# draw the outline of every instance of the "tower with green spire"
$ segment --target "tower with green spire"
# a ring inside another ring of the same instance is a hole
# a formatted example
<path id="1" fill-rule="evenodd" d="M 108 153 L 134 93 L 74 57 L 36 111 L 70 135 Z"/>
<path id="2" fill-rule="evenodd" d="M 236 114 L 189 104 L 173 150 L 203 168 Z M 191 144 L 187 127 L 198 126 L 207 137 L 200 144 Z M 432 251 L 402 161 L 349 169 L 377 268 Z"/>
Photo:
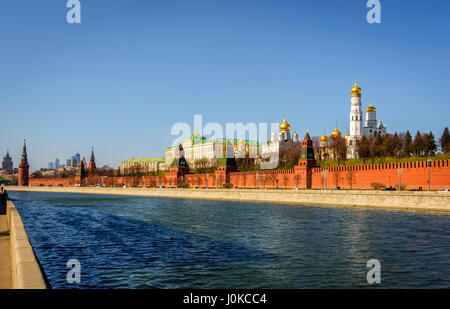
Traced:
<path id="1" fill-rule="evenodd" d="M 312 138 L 311 140 L 308 130 L 302 143 L 302 147 L 300 159 L 301 161 L 303 160 L 310 161 L 309 166 L 315 165 L 315 158 L 313 144 Z"/>
<path id="2" fill-rule="evenodd" d="M 184 156 L 184 150 L 181 144 L 180 144 L 177 151 L 175 153 L 175 158 L 170 167 L 168 172 L 165 175 L 167 180 L 168 178 L 170 187 L 184 186 L 184 175 L 189 173 L 189 166 Z"/>
<path id="3" fill-rule="evenodd" d="M 96 168 L 96 166 L 94 154 L 94 148 L 92 147 L 90 160 L 89 163 L 88 170 L 89 174 L 91 174 L 95 172 Z"/>
<path id="4" fill-rule="evenodd" d="M 86 173 L 84 164 L 83 160 L 81 160 L 78 166 L 75 177 L 75 185 L 80 187 L 84 186 L 85 182 Z"/>
<path id="5" fill-rule="evenodd" d="M 18 182 L 20 186 L 28 186 L 29 184 L 29 166 L 27 156 L 26 144 L 26 140 L 24 140 L 23 150 L 22 153 L 21 160 L 19 166 L 19 171 Z"/>
<path id="6" fill-rule="evenodd" d="M 300 159 L 298 165 L 294 169 L 295 177 L 296 177 L 299 188 L 310 189 L 312 185 L 312 168 L 316 167 L 316 162 L 314 153 L 313 142 L 310 136 L 308 130 L 302 142 L 302 149 Z"/>

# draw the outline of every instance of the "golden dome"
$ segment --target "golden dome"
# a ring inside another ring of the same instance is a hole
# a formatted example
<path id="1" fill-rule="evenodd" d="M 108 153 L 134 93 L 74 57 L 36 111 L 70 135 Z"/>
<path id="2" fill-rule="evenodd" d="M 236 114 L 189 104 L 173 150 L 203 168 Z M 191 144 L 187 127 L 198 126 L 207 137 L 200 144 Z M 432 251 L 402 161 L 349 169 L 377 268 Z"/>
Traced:
<path id="1" fill-rule="evenodd" d="M 336 126 L 336 129 L 332 132 L 331 137 L 333 139 L 337 138 L 337 137 L 341 138 L 341 133 L 337 128 Z"/>
<path id="2" fill-rule="evenodd" d="M 370 104 L 370 105 L 367 109 L 366 112 L 376 112 L 376 108 L 372 106 L 372 104 Z"/>
<path id="3" fill-rule="evenodd" d="M 196 129 L 192 136 L 200 136 L 200 135 L 197 131 Z"/>
<path id="4" fill-rule="evenodd" d="M 284 117 L 284 121 L 283 122 L 280 126 L 280 131 L 290 131 L 290 125 L 287 123 L 286 118 L 287 117 Z"/>
<path id="5" fill-rule="evenodd" d="M 355 84 L 353 88 L 351 90 L 352 96 L 361 96 L 361 89 L 357 84 L 357 80 L 355 80 Z"/>
<path id="6" fill-rule="evenodd" d="M 330 140 L 328 138 L 325 134 L 320 138 L 320 142 L 322 142 L 326 143 Z"/>
<path id="7" fill-rule="evenodd" d="M 347 140 L 350 135 L 348 134 L 344 137 L 345 141 L 347 141 Z"/>

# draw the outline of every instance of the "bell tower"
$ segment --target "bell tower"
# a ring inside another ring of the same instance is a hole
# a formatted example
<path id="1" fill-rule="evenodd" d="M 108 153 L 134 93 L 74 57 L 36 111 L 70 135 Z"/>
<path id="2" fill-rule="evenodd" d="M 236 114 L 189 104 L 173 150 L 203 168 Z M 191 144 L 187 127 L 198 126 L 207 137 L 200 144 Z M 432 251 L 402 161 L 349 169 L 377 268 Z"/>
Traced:
<path id="1" fill-rule="evenodd" d="M 361 88 L 357 85 L 357 81 L 355 78 L 355 84 L 351 91 L 351 101 L 350 124 L 350 136 L 361 137 L 363 128 L 363 113 L 361 107 Z"/>

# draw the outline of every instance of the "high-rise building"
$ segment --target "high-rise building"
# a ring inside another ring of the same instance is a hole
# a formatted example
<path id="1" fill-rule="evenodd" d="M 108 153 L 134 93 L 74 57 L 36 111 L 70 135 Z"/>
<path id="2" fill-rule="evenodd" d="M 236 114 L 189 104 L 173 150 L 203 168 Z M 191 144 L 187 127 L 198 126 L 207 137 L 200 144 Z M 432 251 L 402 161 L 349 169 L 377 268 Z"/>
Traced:
<path id="1" fill-rule="evenodd" d="M 67 167 L 71 167 L 72 165 L 72 159 L 67 159 L 66 161 L 66 165 Z"/>
<path id="2" fill-rule="evenodd" d="M 77 154 L 76 152 L 75 157 L 77 165 L 78 166 L 81 161 L 81 156 L 78 152 Z"/>
<path id="3" fill-rule="evenodd" d="M 54 163 L 52 162 L 48 162 L 48 169 L 53 170 L 54 168 Z"/>
<path id="4" fill-rule="evenodd" d="M 60 167 L 60 161 L 61 160 L 57 159 L 55 161 L 55 169 L 59 169 Z"/>
<path id="5" fill-rule="evenodd" d="M 13 163 L 12 159 L 9 154 L 9 151 L 7 151 L 7 153 L 5 157 L 3 157 L 2 165 L 2 169 L 6 171 L 8 173 L 12 173 L 14 172 Z"/>

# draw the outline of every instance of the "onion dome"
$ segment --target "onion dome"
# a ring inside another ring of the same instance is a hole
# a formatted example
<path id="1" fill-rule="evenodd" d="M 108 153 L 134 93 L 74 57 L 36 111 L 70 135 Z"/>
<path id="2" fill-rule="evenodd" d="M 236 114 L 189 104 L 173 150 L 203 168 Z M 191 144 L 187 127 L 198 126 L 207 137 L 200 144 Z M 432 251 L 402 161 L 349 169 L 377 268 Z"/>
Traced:
<path id="1" fill-rule="evenodd" d="M 333 139 L 337 138 L 337 137 L 341 138 L 342 136 L 341 137 L 341 133 L 337 128 L 336 126 L 336 129 L 332 132 L 331 137 Z"/>
<path id="2" fill-rule="evenodd" d="M 351 93 L 353 97 L 356 96 L 356 97 L 360 97 L 361 95 L 361 89 L 357 84 L 357 80 L 355 80 L 355 84 L 353 88 L 351 89 Z"/>
<path id="3" fill-rule="evenodd" d="M 345 134 L 344 140 L 347 141 L 347 139 L 348 139 L 350 135 L 348 133 L 346 136 Z"/>
<path id="4" fill-rule="evenodd" d="M 328 143 L 329 141 L 328 137 L 324 134 L 323 135 L 320 139 L 320 142 L 324 143 Z"/>
<path id="5" fill-rule="evenodd" d="M 284 117 L 284 121 L 283 122 L 280 126 L 280 131 L 290 131 L 290 125 L 287 123 L 286 118 L 287 117 Z"/>
<path id="6" fill-rule="evenodd" d="M 199 137 L 200 135 L 197 131 L 196 129 L 192 136 L 196 136 Z"/>
<path id="7" fill-rule="evenodd" d="M 370 105 L 366 110 L 366 112 L 376 112 L 376 108 L 372 106 L 374 105 L 371 104 Z"/>

